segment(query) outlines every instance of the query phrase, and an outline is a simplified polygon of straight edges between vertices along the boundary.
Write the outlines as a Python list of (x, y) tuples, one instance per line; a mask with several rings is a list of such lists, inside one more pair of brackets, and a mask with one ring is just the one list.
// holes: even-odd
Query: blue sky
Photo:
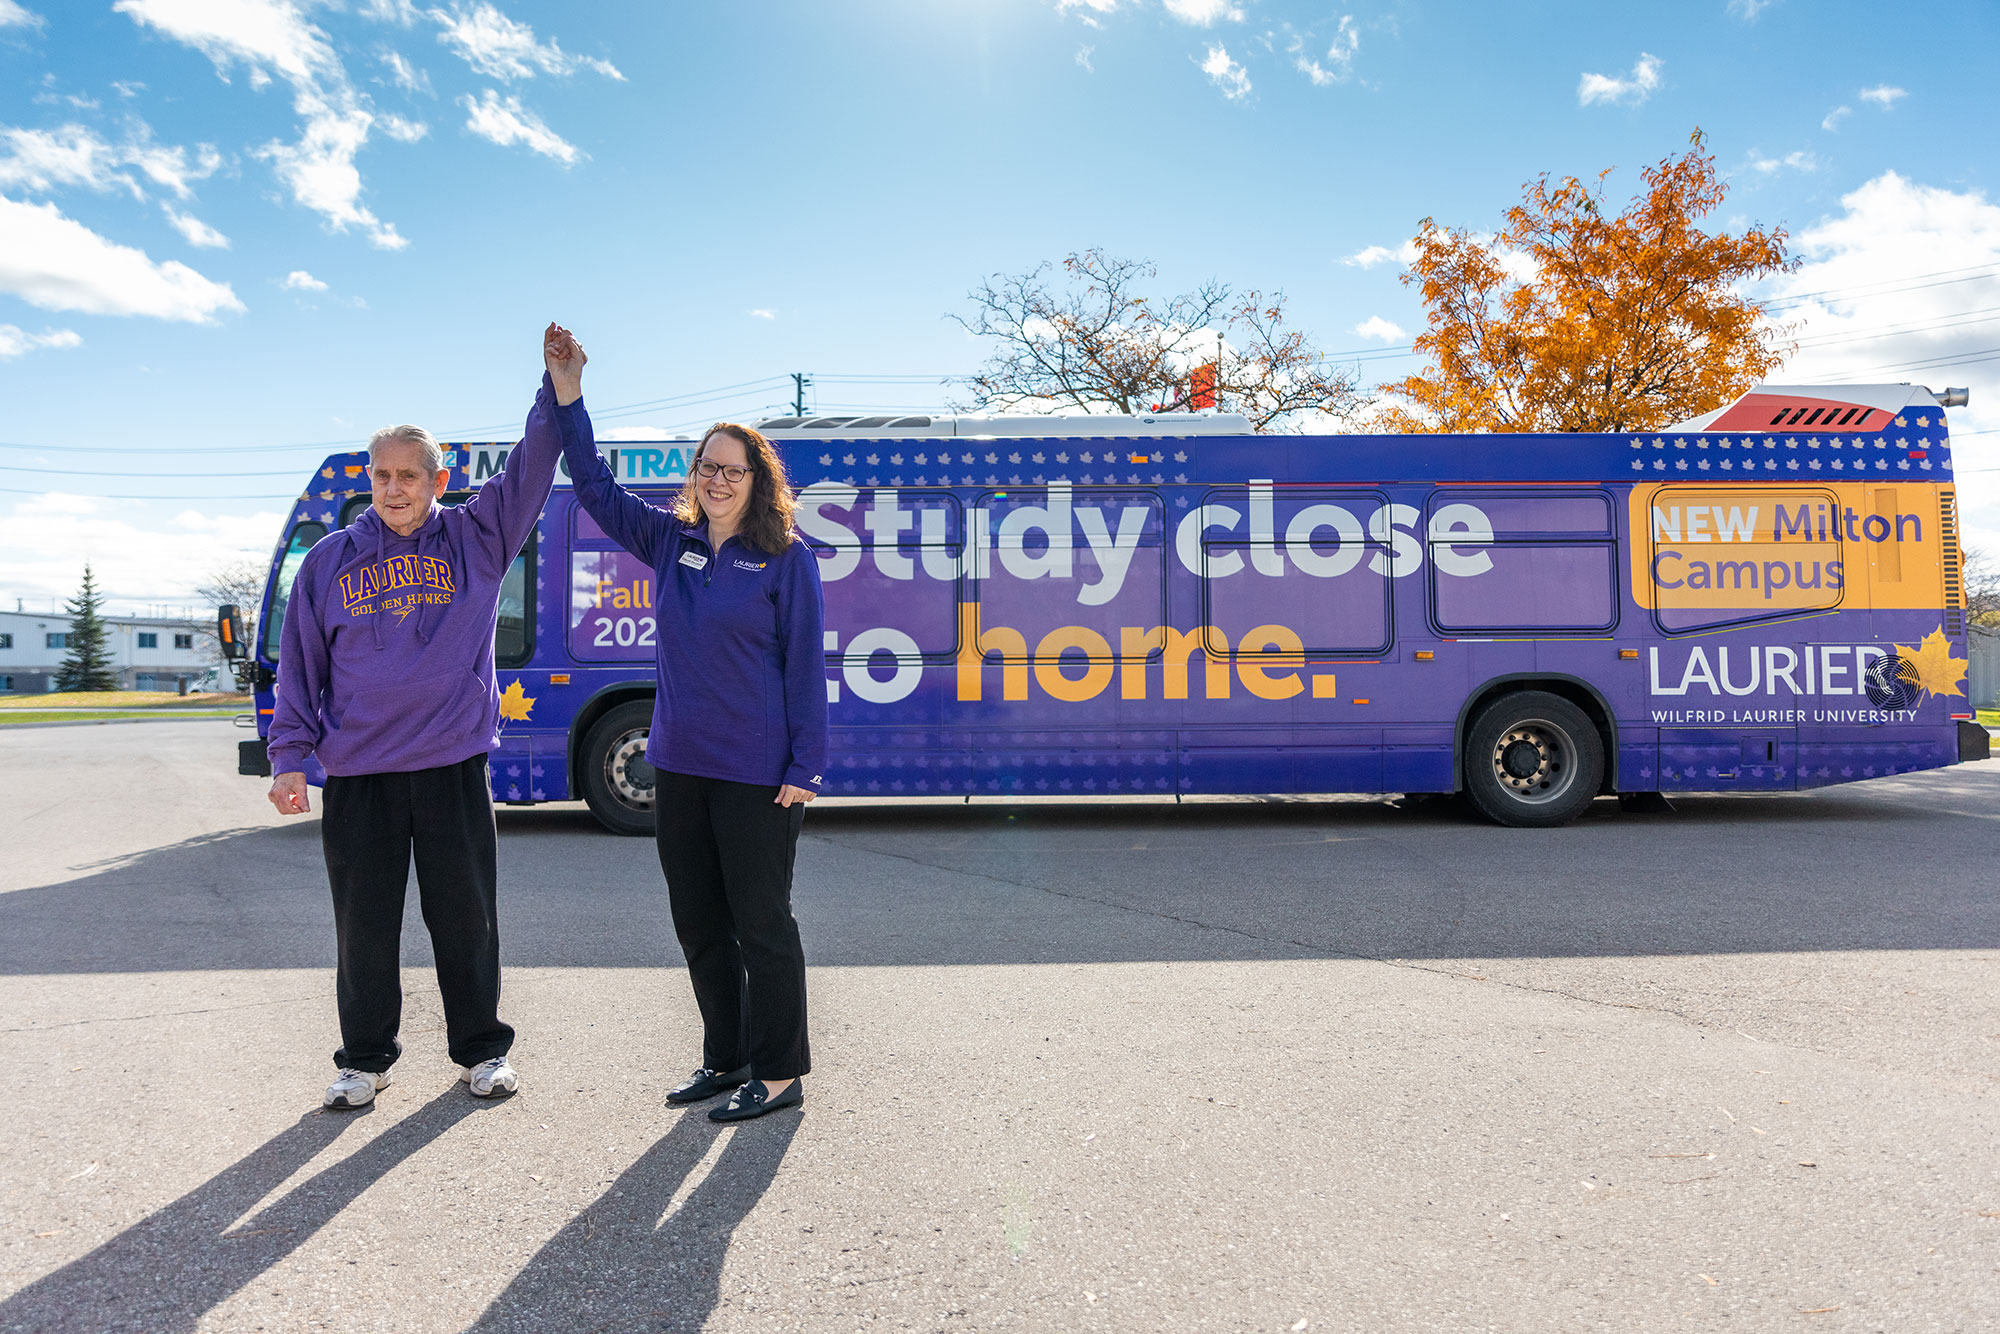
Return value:
[[(463, 436), (510, 436), (535, 382), (540, 325), (560, 318), (591, 350), (586, 394), (607, 430), (664, 433), (777, 410), (795, 370), (815, 374), (818, 407), (935, 406), (987, 352), (945, 317), (984, 274), (1020, 271), (1090, 245), (1157, 263), (1162, 293), (1211, 279), (1286, 293), (1292, 318), (1328, 352), (1370, 351), (1370, 381), (1409, 369), (1393, 355), (1422, 324), (1394, 256), (1422, 219), (1489, 228), (1530, 176), (1616, 169), (1615, 199), (1701, 127), (1733, 187), (1718, 224), (1787, 226), (1805, 267), (1770, 286), (1806, 345), (1785, 378), (1971, 385), (1961, 463), (2000, 465), (2000, 332), (1999, 206), (1994, 205), (1996, 93), (1965, 53), (2000, 50), (2000, 7), (1940, 2), (1913, 21), (1864, 3), (1723, 0), (1644, 6), (1422, 2), (1316, 5), (1260, 0), (1000, 0), (555, 6), (517, 1), (0, 0), (0, 598), (65, 595), (88, 557), (121, 605), (184, 601), (195, 578), (237, 551), (269, 551), (284, 496), (327, 449), (396, 419)], [(1962, 479), (1973, 537), (2000, 549), (2000, 471)]]

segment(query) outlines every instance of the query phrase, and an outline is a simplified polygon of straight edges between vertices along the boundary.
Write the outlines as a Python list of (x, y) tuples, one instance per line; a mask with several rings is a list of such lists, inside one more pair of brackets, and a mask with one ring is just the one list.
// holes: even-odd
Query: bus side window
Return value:
[(503, 669), (523, 667), (532, 657), (534, 644), (535, 566), (536, 534), (532, 529), (521, 550), (510, 564), (503, 578), (499, 599), (494, 648), (496, 666)]
[(308, 520), (294, 526), (272, 584), (269, 606), (263, 621), (263, 656), (274, 663), (278, 659), (284, 616), (292, 586), (304, 557), (328, 532), (326, 525), (320, 522)]

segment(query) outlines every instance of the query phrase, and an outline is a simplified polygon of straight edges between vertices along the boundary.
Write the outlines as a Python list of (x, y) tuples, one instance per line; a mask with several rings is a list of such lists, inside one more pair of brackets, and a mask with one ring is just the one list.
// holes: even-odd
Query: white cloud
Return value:
[(1101, 13), (1112, 13), (1118, 8), (1118, 0), (1058, 0), (1057, 9), (1059, 13), (1066, 13), (1071, 10), (1086, 8)]
[(399, 115), (389, 114), (380, 117), (378, 122), (387, 136), (400, 142), (413, 143), (425, 137), (429, 131), (429, 124), (408, 119)]
[(1746, 21), (1755, 21), (1763, 11), (1771, 6), (1777, 0), (1729, 0), (1728, 12), (1733, 16)]
[(328, 290), (328, 284), (304, 270), (292, 270), (280, 284), (282, 290), (320, 292)]
[(554, 75), (567, 75), (584, 66), (621, 82), (625, 76), (608, 61), (565, 54), (553, 38), (544, 44), (538, 41), (531, 26), (511, 19), (485, 0), (478, 0), (470, 5), (455, 2), (450, 12), (432, 8), (427, 15), (443, 29), (439, 39), (482, 75), (504, 81), (531, 78), (539, 72)]
[(1327, 64), (1322, 65), (1318, 59), (1310, 59), (1302, 54), (1303, 39), (1295, 39), (1290, 49), (1296, 55), (1295, 66), (1317, 86), (1325, 86), (1344, 81), (1352, 73), (1352, 62), (1359, 49), (1359, 33), (1351, 16), (1343, 16), (1339, 21), (1335, 36), (1324, 57)]
[(1228, 100), (1237, 100), (1249, 95), (1252, 85), (1245, 66), (1231, 60), (1223, 44), (1215, 44), (1209, 47), (1201, 68)]
[(84, 561), (90, 561), (97, 582), (116, 608), (158, 603), (193, 604), (193, 589), (217, 568), (242, 557), (269, 559), (272, 535), (282, 529), (285, 515), (282, 509), (227, 516), (188, 510), (170, 514), (171, 504), (148, 506), (77, 493), (53, 493), (18, 500), (3, 520), (10, 540), (0, 552), (0, 584), (32, 606), (73, 596)]
[(1371, 245), (1341, 260), (1343, 265), (1368, 269), (1393, 261), (1406, 265), (1412, 263), (1417, 256), (1417, 247), (1412, 239), (1393, 249), (1379, 245)]
[(1766, 157), (1753, 147), (1750, 151), (1748, 162), (1749, 167), (1761, 174), (1772, 175), (1785, 168), (1808, 173), (1818, 170), (1815, 154), (1802, 150), (1791, 152), (1782, 158)]
[(38, 334), (29, 333), (12, 324), (0, 324), (0, 359), (9, 359), (23, 355), (31, 351), (48, 348), (70, 348), (82, 344), (81, 336), (71, 330), (48, 330)]
[(228, 249), (231, 244), (228, 237), (192, 215), (178, 212), (169, 205), (162, 204), (162, 209), (170, 223), (190, 245), (199, 248)]
[(121, 187), (140, 200), (146, 193), (128, 167), (184, 200), (191, 194), (190, 182), (204, 179), (220, 167), (222, 158), (211, 146), (201, 145), (191, 160), (187, 149), (154, 144), (144, 123), (137, 123), (123, 144), (112, 144), (87, 127), (72, 123), (49, 130), (0, 127), (0, 188), (44, 192), (67, 186), (80, 186), (101, 192)]
[(223, 78), (238, 61), (249, 67), (253, 89), (273, 69), (293, 87), (295, 111), (306, 124), (297, 144), (271, 142), (258, 151), (300, 204), (320, 214), (334, 230), (362, 229), (377, 248), (401, 249), (408, 241), (359, 201), (364, 187), (354, 159), (366, 142), (376, 118), (351, 84), (327, 37), (289, 0), (118, 0), (113, 9), (207, 55)]
[(503, 99), (494, 90), (486, 89), (478, 101), (469, 96), (460, 98), (458, 103), (468, 111), (466, 129), (502, 147), (518, 143), (570, 166), (584, 155), (553, 131), (532, 112), (524, 108), (518, 97), (509, 96)]
[(1846, 105), (1841, 105), (1828, 113), (1821, 123), (1821, 129), (1830, 132), (1836, 131), (1841, 121), (1852, 114), (1852, 108)]
[(1091, 58), (1095, 46), (1086, 44), (1079, 47), (1075, 57), (1075, 63), (1088, 72), (1094, 72), (1094, 67)]
[(1353, 332), (1364, 339), (1375, 340), (1390, 344), (1402, 342), (1407, 336), (1405, 331), (1399, 326), (1376, 314), (1353, 328)]
[(411, 27), (421, 15), (412, 0), (369, 0), (360, 11), (363, 17), (376, 21), (392, 23), (404, 27)]
[(14, 0), (0, 0), (0, 28), (13, 27), (41, 27), (45, 22), (42, 17), (24, 8)]
[(1649, 53), (1642, 52), (1628, 77), (1622, 79), (1589, 72), (1581, 76), (1577, 93), (1579, 106), (1586, 106), (1601, 102), (1638, 104), (1644, 102), (1659, 86), (1662, 61)]
[(1206, 27), (1223, 20), (1239, 22), (1244, 18), (1243, 11), (1226, 0), (1164, 0), (1165, 9), (1174, 17), (1185, 23)]
[(1908, 95), (1906, 89), (1884, 84), (1860, 90), (1859, 97), (1863, 100), (1875, 103), (1885, 110), (1892, 109), (1895, 103)]
[(776, 314), (773, 310), (765, 308), (756, 308), (751, 310), (747, 313), (752, 317), (763, 319), (768, 321), (776, 319)]
[(155, 263), (143, 251), (113, 243), (64, 215), (53, 205), (24, 203), (0, 197), (0, 292), (9, 292), (42, 309), (117, 315), (141, 315), (161, 319), (200, 323), (212, 322), (218, 312), (245, 309), (228, 285), (212, 281), (179, 261)]
[(1962, 437), (1955, 451), (1969, 544), (2000, 551), (2000, 433), (1974, 437), (1970, 432), (2000, 428), (2000, 360), (1991, 353), (2000, 338), (2000, 227), (2000, 207), (1977, 191), (1959, 192), (1924, 186), (1890, 171), (1841, 197), (1842, 211), (1800, 231), (1794, 239), (1802, 267), (1771, 284), (1769, 294), (1787, 302), (1772, 313), (1780, 321), (1796, 324), (1800, 351), (1775, 380), (1805, 384), (1912, 382), (1937, 387), (1970, 386), (1970, 404), (1949, 414), (1954, 431)]
[(397, 87), (410, 92), (420, 92), (426, 95), (434, 95), (427, 72), (417, 68), (399, 53), (392, 50), (382, 53), (381, 60), (389, 67), (391, 82)]

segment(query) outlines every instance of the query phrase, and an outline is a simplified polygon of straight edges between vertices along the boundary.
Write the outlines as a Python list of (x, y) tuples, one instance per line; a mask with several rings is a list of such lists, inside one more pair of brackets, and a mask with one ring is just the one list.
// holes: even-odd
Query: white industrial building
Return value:
[[(197, 631), (187, 616), (104, 616), (106, 654), (120, 688), (142, 690), (216, 689), (218, 675), (211, 638)], [(0, 693), (52, 692), (66, 652), (71, 618), (64, 612), (0, 611)]]

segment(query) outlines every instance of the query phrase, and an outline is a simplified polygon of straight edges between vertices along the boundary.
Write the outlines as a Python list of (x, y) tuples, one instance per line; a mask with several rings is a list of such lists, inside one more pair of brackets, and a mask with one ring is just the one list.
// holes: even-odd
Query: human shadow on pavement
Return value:
[[(801, 1113), (789, 1110), (733, 1127), (715, 1125), (700, 1107), (690, 1109), (601, 1196), (544, 1245), (471, 1327), (476, 1330), (541, 1331), (557, 1328), (601, 1334), (619, 1330), (690, 1331), (702, 1329), (721, 1300), (720, 1274), (733, 1234), (769, 1188), (802, 1121)], [(685, 1189), (691, 1174), (724, 1135), (727, 1139), (706, 1175), (691, 1190)]]
[(158, 1334), (195, 1330), (208, 1312), (289, 1256), (391, 1171), (482, 1106), (456, 1084), (354, 1152), (301, 1183), (249, 1219), (242, 1216), (358, 1122), (383, 1114), (378, 1110), (311, 1113), (220, 1174), (78, 1258), (0, 1301), (0, 1331), (26, 1333), (131, 1331)]

